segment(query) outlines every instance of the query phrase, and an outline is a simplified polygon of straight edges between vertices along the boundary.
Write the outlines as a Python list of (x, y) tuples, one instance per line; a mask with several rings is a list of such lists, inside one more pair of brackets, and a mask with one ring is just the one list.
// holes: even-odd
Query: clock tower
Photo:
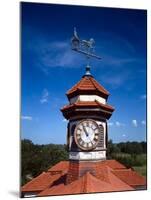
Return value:
[(69, 154), (69, 160), (59, 162), (27, 183), (21, 189), (23, 197), (41, 196), (56, 195), (75, 194), (101, 192), (125, 191), (134, 190), (146, 189), (146, 182), (145, 178), (141, 176), (131, 169), (126, 167), (122, 164), (115, 160), (110, 160), (106, 159), (107, 145), (108, 136), (107, 121), (111, 116), (114, 110), (114, 108), (107, 103), (109, 92), (91, 75), (90, 70), (89, 59), (94, 58), (101, 59), (93, 53), (94, 43), (94, 39), (87, 40), (80, 40), (75, 29), (74, 31), (74, 36), (71, 41), (73, 50), (86, 56), (87, 60), (86, 72), (82, 77), (78, 83), (77, 83), (70, 89), (66, 93), (69, 103), (62, 108), (61, 111), (66, 120), (68, 120), (67, 129), (67, 146)]
[[(86, 68), (86, 72), (79, 82), (69, 89), (66, 94), (70, 103), (61, 109), (64, 117), (68, 120), (67, 131), (67, 145), (69, 153), (69, 169), (67, 177), (67, 184), (77, 179), (81, 176), (88, 171), (96, 176), (97, 176), (97, 163), (102, 161), (106, 159), (107, 143), (108, 132), (107, 129), (107, 121), (111, 116), (114, 108), (106, 103), (109, 95), (108, 91), (94, 79), (90, 72), (90, 68), (89, 63)], [(81, 42), (78, 37), (76, 31), (72, 40), (75, 42), (76, 40), (76, 48), (72, 49), (86, 54), (85, 52), (77, 47), (77, 44)], [(91, 56), (95, 56), (96, 55), (88, 53), (88, 58)], [(92, 40), (91, 38), (90, 41), (84, 41), (90, 44)]]

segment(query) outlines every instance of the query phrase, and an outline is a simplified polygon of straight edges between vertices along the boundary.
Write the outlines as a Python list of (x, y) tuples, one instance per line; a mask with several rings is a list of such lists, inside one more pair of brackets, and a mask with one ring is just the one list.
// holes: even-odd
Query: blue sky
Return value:
[(72, 51), (70, 47), (70, 40), (73, 34), (73, 28), (76, 27), (80, 38), (87, 39), (94, 38), (96, 42), (95, 52), (102, 57), (102, 60), (91, 60), (91, 72), (96, 80), (110, 92), (108, 102), (116, 109), (109, 121), (109, 137), (113, 142), (128, 141), (141, 141), (146, 140), (146, 38), (146, 11), (142, 10), (117, 9), (89, 7), (70, 6), (46, 4), (22, 3), (21, 7), (22, 11), (21, 18), (21, 87), (21, 134), (22, 138), (30, 139), (35, 143), (41, 144), (52, 143), (66, 143), (66, 131), (67, 121), (65, 121), (60, 110), (61, 107), (68, 103), (65, 93), (69, 89), (80, 80), (85, 71), (86, 61), (84, 57)]

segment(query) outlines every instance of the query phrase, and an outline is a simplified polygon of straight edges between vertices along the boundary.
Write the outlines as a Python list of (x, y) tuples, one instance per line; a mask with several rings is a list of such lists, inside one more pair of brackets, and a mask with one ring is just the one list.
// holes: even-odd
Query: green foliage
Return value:
[(129, 142), (123, 143), (123, 142), (116, 145), (120, 148), (121, 152), (126, 153), (133, 154), (137, 154), (146, 153), (147, 146), (145, 142), (140, 142), (142, 143), (136, 142)]
[[(23, 185), (27, 182), (33, 177), (37, 176), (38, 175), (43, 171), (45, 171), (49, 168), (57, 163), (62, 160), (67, 160), (68, 158), (68, 154), (67, 150), (66, 145), (58, 145), (54, 144), (40, 145), (34, 144), (29, 140), (25, 139), (21, 141), (21, 184)], [(146, 142), (130, 142), (114, 144), (111, 139), (108, 143), (107, 150), (108, 159), (115, 159), (122, 163), (128, 167), (132, 167), (136, 168), (138, 172), (142, 174), (146, 174), (145, 168), (146, 164), (146, 151), (147, 147)]]
[(147, 160), (146, 154), (139, 154), (141, 155), (137, 154), (133, 154), (121, 153), (113, 153), (112, 156), (112, 158), (117, 160), (122, 163), (126, 166), (128, 167), (137, 166), (142, 166), (146, 165), (146, 158)]
[(126, 167), (130, 167), (138, 169), (137, 171), (141, 174), (146, 175), (146, 172), (147, 158), (146, 154), (147, 150), (147, 146), (146, 142), (124, 142), (126, 143), (122, 142), (117, 144), (112, 144), (114, 143), (110, 140), (108, 143), (108, 159), (114, 159), (120, 162), (126, 166)]
[(133, 169), (143, 176), (147, 176), (147, 171), (146, 167), (147, 169), (146, 165), (142, 166), (134, 166)]
[(22, 185), (29, 181), (29, 177), (34, 177), (38, 175), (43, 171), (45, 171), (52, 166), (62, 160), (67, 160), (68, 158), (68, 154), (66, 150), (66, 146), (64, 145), (49, 144), (47, 145), (37, 145), (33, 144), (30, 140), (28, 140), (25, 139), (21, 141), (21, 175), (22, 179), (21, 183)]
[(108, 145), (108, 155), (112, 157), (112, 154), (116, 153), (120, 153), (121, 151), (121, 153), (136, 154), (146, 154), (147, 150), (147, 143), (145, 142), (124, 142), (126, 143), (122, 142), (117, 144), (113, 144), (112, 140), (109, 140)]
[(108, 150), (107, 149), (108, 159), (111, 159), (112, 158), (112, 154), (115, 153), (120, 153), (120, 149), (117, 144), (113, 144), (112, 141), (113, 140), (109, 140), (107, 148)]

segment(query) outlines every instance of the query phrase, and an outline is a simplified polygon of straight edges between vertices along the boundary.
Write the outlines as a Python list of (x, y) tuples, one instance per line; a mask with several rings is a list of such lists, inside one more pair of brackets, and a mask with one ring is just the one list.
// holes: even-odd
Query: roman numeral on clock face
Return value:
[(78, 141), (81, 146), (83, 143), (83, 139), (82, 141), (81, 136), (78, 140)]
[(80, 140), (81, 138), (80, 134), (77, 134), (77, 139)]
[(92, 147), (93, 146), (91, 142), (89, 142), (88, 145), (88, 147)]
[(87, 143), (84, 143), (83, 146), (84, 147), (86, 148), (87, 147)]
[(97, 140), (98, 140), (98, 135), (99, 134), (95, 135), (94, 139)]
[(98, 124), (93, 120), (89, 119), (87, 120), (83, 120), (78, 124), (77, 125), (74, 132), (75, 141), (77, 145), (78, 146), (83, 150), (90, 150), (95, 148), (96, 147), (99, 140), (99, 138), (100, 130)]
[(78, 127), (77, 130), (77, 132), (81, 132), (82, 130), (82, 129)]

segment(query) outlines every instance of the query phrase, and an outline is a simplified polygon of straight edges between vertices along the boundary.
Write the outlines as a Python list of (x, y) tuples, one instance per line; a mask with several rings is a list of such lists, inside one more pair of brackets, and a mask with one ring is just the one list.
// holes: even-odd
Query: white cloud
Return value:
[(108, 126), (112, 126), (123, 127), (125, 126), (125, 124), (118, 121), (114, 122), (108, 122)]
[(135, 127), (139, 126), (138, 125), (137, 120), (133, 119), (132, 121), (132, 125)]
[(112, 122), (108, 122), (108, 126), (113, 126), (115, 124)]
[(67, 122), (67, 120), (65, 119), (61, 120), (64, 122)]
[(40, 102), (41, 104), (49, 102), (48, 101), (49, 93), (47, 89), (44, 89), (42, 95), (41, 100), (40, 98)]
[(115, 124), (117, 127), (125, 126), (125, 124), (123, 123), (118, 122), (120, 121), (116, 121)]
[[(69, 41), (61, 41), (49, 42), (51, 41), (46, 42), (42, 41), (44, 42), (40, 43), (38, 47), (36, 46), (37, 48), (32, 50), (33, 52), (34, 50), (37, 55), (37, 64), (47, 75), (49, 71), (49, 68), (60, 67), (69, 67), (67, 68), (76, 67), (81, 67), (81, 62), (84, 58), (78, 54), (72, 51), (71, 48)], [(76, 66), (75, 64), (76, 62)]]
[(146, 121), (142, 120), (141, 123), (142, 125), (146, 125)]
[(32, 117), (30, 116), (21, 116), (22, 121), (23, 120), (27, 120), (31, 121), (32, 119)]
[(49, 101), (45, 98), (43, 98), (40, 100), (41, 104), (46, 103)]
[(116, 126), (120, 127), (118, 126), (120, 126), (120, 122), (116, 121), (115, 125), (116, 123)]
[(145, 100), (146, 98), (146, 94), (144, 94), (140, 96), (140, 99)]
[(122, 137), (126, 137), (126, 134), (122, 134)]

